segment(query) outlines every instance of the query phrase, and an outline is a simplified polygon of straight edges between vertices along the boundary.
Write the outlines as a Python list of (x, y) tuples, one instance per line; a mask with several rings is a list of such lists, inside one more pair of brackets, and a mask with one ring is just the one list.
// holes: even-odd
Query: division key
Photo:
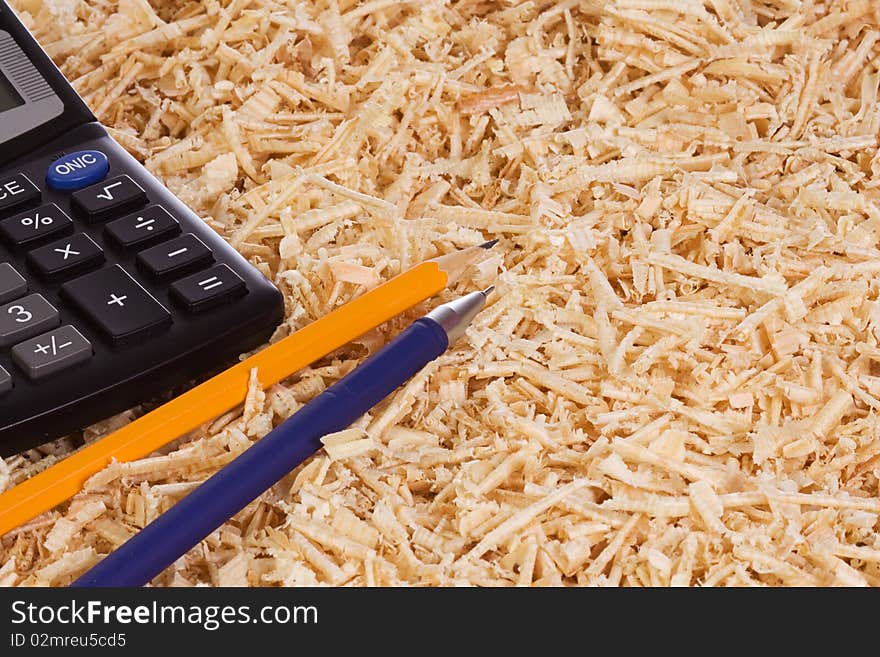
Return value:
[(156, 204), (141, 211), (106, 224), (105, 230), (119, 246), (130, 249), (139, 249), (177, 234), (180, 230), (179, 222), (162, 207)]

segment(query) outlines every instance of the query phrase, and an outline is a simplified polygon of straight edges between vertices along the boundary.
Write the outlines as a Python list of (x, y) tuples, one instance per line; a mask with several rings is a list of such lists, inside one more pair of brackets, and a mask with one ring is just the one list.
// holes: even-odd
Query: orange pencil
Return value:
[(0, 495), (0, 536), (70, 498), (80, 490), (87, 479), (105, 467), (114, 459), (120, 462), (137, 460), (240, 404), (246, 399), (251, 370), (257, 368), (258, 380), (264, 389), (282, 380), (405, 310), (438, 293), (456, 280), (487, 249), (496, 244), (497, 240), (423, 262), (199, 385), (115, 432), (87, 446), (56, 464)]

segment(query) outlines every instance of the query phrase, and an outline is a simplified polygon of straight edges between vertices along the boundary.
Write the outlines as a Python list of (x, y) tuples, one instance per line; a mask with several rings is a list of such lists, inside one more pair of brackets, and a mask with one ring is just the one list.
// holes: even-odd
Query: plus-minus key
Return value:
[(92, 345), (72, 326), (66, 325), (17, 345), (12, 350), (13, 361), (32, 379), (39, 379), (90, 359), (93, 354)]
[(171, 316), (163, 306), (126, 272), (120, 266), (116, 265), (85, 275), (61, 286), (61, 294), (68, 299), (108, 336), (114, 343), (122, 343), (165, 328), (171, 323)]

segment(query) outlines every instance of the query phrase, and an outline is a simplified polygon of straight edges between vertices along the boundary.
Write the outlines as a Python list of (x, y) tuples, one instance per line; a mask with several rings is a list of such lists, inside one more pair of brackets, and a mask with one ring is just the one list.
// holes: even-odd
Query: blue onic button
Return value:
[(81, 189), (104, 179), (109, 171), (109, 161), (106, 155), (100, 151), (94, 150), (85, 150), (68, 154), (56, 160), (49, 166), (46, 179), (50, 187), (62, 191), (69, 191)]

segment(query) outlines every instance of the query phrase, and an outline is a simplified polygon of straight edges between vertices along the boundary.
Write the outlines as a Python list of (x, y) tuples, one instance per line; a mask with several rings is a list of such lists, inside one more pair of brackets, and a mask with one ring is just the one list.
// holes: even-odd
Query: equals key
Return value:
[(215, 307), (247, 293), (246, 283), (227, 265), (222, 264), (177, 281), (170, 287), (173, 298), (192, 312), (198, 312)]

